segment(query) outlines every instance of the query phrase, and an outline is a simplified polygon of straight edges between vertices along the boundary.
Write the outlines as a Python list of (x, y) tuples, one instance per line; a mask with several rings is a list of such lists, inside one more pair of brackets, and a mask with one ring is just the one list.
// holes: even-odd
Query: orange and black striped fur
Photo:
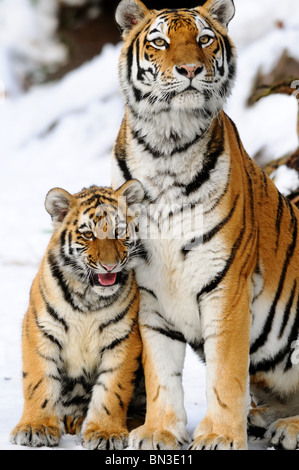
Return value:
[(54, 232), (31, 290), (29, 307), (23, 322), (23, 380), (24, 406), (22, 418), (11, 434), (12, 443), (29, 446), (57, 446), (62, 432), (74, 434), (81, 431), (83, 447), (90, 449), (121, 449), (126, 445), (128, 434), (126, 422), (128, 407), (132, 397), (134, 382), (138, 377), (140, 366), (141, 344), (137, 319), (139, 304), (139, 294), (133, 270), (135, 255), (138, 250), (126, 214), (127, 204), (134, 193), (134, 198), (144, 194), (139, 182), (128, 182), (117, 191), (93, 186), (74, 195), (56, 187), (48, 193), (45, 205), (53, 220)]
[(224, 103), (232, 88), (236, 70), (236, 50), (228, 34), (227, 27), (235, 12), (233, 0), (208, 0), (202, 8), (150, 11), (138, 0), (123, 0), (118, 7), (116, 18), (123, 32), (124, 43), (119, 66), (121, 87), (126, 105), (125, 116), (115, 145), (113, 163), (113, 188), (134, 177), (141, 182), (145, 190), (147, 213), (139, 222), (151, 227), (152, 233), (140, 231), (145, 255), (135, 271), (141, 294), (139, 318), (143, 347), (143, 358), (147, 395), (147, 412), (145, 425), (131, 432), (131, 446), (145, 448), (177, 448), (189, 439), (186, 433), (186, 416), (183, 404), (182, 373), (186, 343), (190, 344), (205, 361), (207, 374), (207, 414), (194, 433), (191, 449), (239, 449), (247, 447), (247, 420), (251, 394), (256, 406), (249, 414), (250, 428), (263, 428), (271, 444), (290, 449), (297, 447), (299, 438), (299, 381), (298, 348), (299, 314), (299, 210), (287, 201), (245, 151), (235, 125), (223, 111)]

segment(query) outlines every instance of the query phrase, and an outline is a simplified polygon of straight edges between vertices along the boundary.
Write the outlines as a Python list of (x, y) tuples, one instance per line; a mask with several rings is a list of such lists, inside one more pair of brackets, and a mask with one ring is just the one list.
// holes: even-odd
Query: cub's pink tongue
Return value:
[(108, 273), (106, 274), (98, 274), (98, 279), (100, 284), (104, 286), (110, 286), (115, 284), (117, 274), (115, 273)]

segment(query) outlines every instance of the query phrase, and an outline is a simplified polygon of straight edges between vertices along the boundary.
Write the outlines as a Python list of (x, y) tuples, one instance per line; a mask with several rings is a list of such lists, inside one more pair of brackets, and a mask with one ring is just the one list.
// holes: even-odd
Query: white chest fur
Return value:
[(102, 343), (102, 339), (99, 330), (99, 313), (92, 313), (94, 314), (82, 315), (78, 314), (71, 320), (69, 320), (69, 329), (61, 355), (64, 365), (70, 377), (79, 377), (83, 369), (91, 373), (97, 369), (100, 359), (100, 351)]

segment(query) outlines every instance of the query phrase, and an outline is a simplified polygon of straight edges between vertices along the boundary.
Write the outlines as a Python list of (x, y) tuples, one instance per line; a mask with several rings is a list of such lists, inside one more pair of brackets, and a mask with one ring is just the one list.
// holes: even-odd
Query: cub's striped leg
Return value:
[[(129, 446), (135, 449), (178, 449), (189, 440), (186, 430), (186, 415), (183, 402), (182, 373), (184, 361), (186, 344), (181, 334), (175, 331), (161, 322), (160, 326), (156, 321), (159, 313), (144, 310), (140, 315), (140, 328), (143, 344), (143, 362), (147, 403), (147, 408), (145, 424), (134, 430), (130, 433)], [(151, 323), (150, 316), (155, 317)]]
[(123, 331), (123, 337), (116, 339), (101, 350), (102, 357), (101, 366), (96, 383), (93, 388), (92, 397), (89, 407), (86, 419), (83, 425), (82, 434), (83, 439), (82, 444), (85, 448), (92, 450), (103, 450), (114, 449), (119, 450), (127, 447), (129, 434), (126, 423), (127, 415), (127, 411), (133, 394), (135, 373), (140, 365), (141, 349), (140, 335), (137, 322), (133, 319), (132, 324), (132, 329), (128, 332)]
[(30, 308), (25, 317), (23, 325), (23, 377), (24, 407), (22, 417), (19, 423), (11, 433), (11, 441), (16, 444), (20, 445), (36, 447), (44, 446), (51, 447), (58, 445), (61, 432), (61, 426), (57, 408), (57, 404), (59, 399), (61, 390), (57, 367), (57, 362), (59, 354), (59, 342), (42, 328), (34, 314), (33, 310)]
[[(249, 337), (250, 331), (249, 292), (244, 284), (239, 286), (239, 293), (223, 302), (219, 304), (219, 297), (224, 288), (214, 291), (202, 301), (200, 307), (203, 318), (203, 332), (205, 343), (205, 347), (207, 387), (207, 414), (195, 431), (193, 444), (190, 448), (194, 450), (211, 449), (226, 450), (247, 448), (247, 416), (249, 404), (248, 378), (249, 358)], [(237, 282), (230, 286), (238, 286)], [(234, 287), (230, 288), (234, 293)]]

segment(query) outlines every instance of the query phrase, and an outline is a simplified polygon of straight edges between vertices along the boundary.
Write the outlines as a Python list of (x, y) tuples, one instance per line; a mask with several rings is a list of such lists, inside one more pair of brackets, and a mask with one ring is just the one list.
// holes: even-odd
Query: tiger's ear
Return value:
[(137, 0), (122, 0), (116, 9), (116, 13), (115, 17), (118, 24), (122, 32), (124, 38), (136, 24), (137, 25), (146, 15), (148, 11), (146, 7), (141, 1)]
[(47, 211), (51, 216), (54, 228), (58, 228), (61, 224), (65, 217), (69, 211), (73, 197), (70, 193), (60, 188), (54, 188), (48, 192), (45, 202), (45, 207)]
[(132, 179), (121, 186), (117, 191), (117, 195), (126, 198), (126, 202), (128, 206), (132, 204), (138, 204), (142, 202), (144, 200), (145, 194), (142, 184), (137, 180), (136, 179)]
[(228, 25), (233, 18), (235, 14), (235, 6), (233, 0), (209, 0), (204, 4), (203, 8), (223, 26), (227, 29)]

